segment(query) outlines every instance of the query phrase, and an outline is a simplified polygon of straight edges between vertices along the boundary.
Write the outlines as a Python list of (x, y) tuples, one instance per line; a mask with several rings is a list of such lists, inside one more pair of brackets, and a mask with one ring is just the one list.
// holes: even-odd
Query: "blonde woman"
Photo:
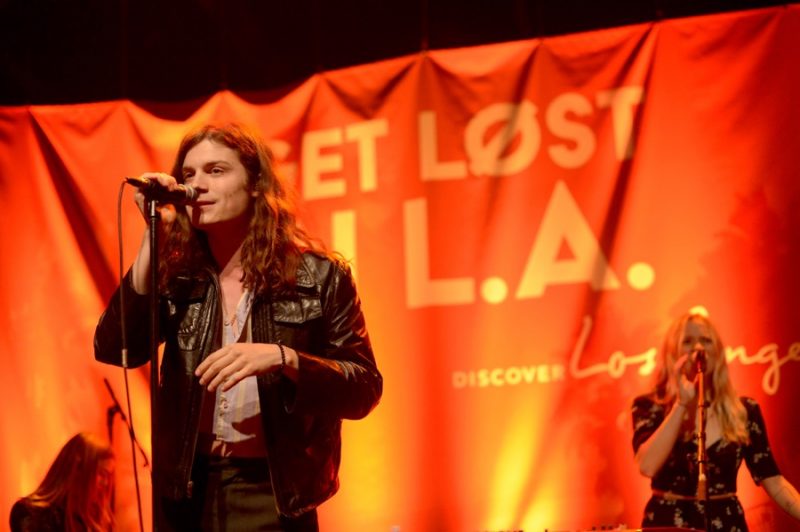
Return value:
[(13, 532), (39, 532), (43, 531), (68, 532), (86, 531), (91, 532), (113, 530), (113, 514), (112, 505), (114, 486), (114, 455), (109, 445), (92, 434), (80, 433), (72, 437), (61, 449), (38, 488), (31, 494), (17, 501), (12, 508), (10, 516), (10, 527)]
[[(673, 526), (707, 530), (748, 531), (743, 509), (736, 495), (736, 480), (739, 467), (744, 459), (754, 481), (763, 487), (780, 506), (796, 519), (800, 520), (800, 494), (780, 473), (769, 446), (766, 429), (759, 406), (753, 399), (738, 396), (730, 380), (723, 344), (718, 333), (706, 316), (689, 313), (672, 323), (664, 341), (654, 391), (634, 399), (632, 415), (634, 433), (633, 442), (635, 459), (642, 474), (651, 479), (652, 495), (646, 506), (642, 526)], [(703, 385), (706, 405), (706, 497), (698, 497), (697, 393), (698, 387), (698, 355), (705, 360)]]

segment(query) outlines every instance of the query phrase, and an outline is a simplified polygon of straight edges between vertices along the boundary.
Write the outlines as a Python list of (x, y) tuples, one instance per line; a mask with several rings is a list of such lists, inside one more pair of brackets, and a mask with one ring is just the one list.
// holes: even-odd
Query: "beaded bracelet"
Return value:
[(283, 345), (281, 344), (277, 344), (278, 347), (280, 351), (281, 357), (281, 363), (280, 367), (278, 371), (279, 374), (283, 374), (286, 364), (286, 358), (285, 349)]

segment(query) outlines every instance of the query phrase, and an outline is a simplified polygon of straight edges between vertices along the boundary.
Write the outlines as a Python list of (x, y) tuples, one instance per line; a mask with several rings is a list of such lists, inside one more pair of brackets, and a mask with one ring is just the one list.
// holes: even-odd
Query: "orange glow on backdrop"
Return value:
[[(379, 365), (385, 377), (385, 398), (364, 421), (345, 423), (340, 493), (319, 509), (323, 530), (422, 531), (582, 529), (611, 524), (638, 525), (650, 487), (633, 464), (629, 408), (632, 398), (648, 389), (661, 336), (672, 318), (697, 304), (706, 308), (730, 346), (731, 374), (740, 391), (762, 403), (774, 452), (785, 476), (800, 484), (796, 425), (790, 415), (800, 374), (799, 282), (800, 196), (796, 154), (800, 152), (800, 68), (800, 6), (665, 21), (560, 37), (425, 53), (316, 75), (289, 91), (242, 94), (219, 92), (200, 104), (142, 105), (127, 101), (75, 105), (0, 108), (0, 332), (5, 364), (0, 379), (4, 409), (0, 430), (0, 514), (6, 515), (17, 497), (33, 489), (61, 445), (78, 429), (105, 433), (110, 399), (101, 379), (108, 378), (120, 398), (124, 397), (122, 371), (92, 361), (93, 328), (117, 281), (116, 196), (123, 176), (168, 169), (182, 133), (199, 122), (237, 120), (261, 129), (304, 199), (306, 225), (353, 261)], [(137, 530), (136, 507), (126, 432), (116, 418), (113, 437), (119, 458), (118, 518), (121, 530)], [(743, 473), (739, 490), (753, 530), (786, 521)], [(147, 369), (129, 372), (137, 435), (149, 451), (148, 375)], [(127, 191), (123, 213), (124, 253), (127, 266), (139, 244), (143, 223)], [(149, 473), (140, 463), (145, 511), (149, 522)]]

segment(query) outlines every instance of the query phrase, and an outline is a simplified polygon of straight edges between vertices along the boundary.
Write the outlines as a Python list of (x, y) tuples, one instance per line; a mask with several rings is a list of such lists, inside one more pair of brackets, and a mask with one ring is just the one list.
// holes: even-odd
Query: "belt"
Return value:
[[(654, 496), (662, 498), (666, 500), (672, 500), (695, 501), (702, 500), (696, 496), (692, 496), (674, 493), (669, 491), (665, 491), (654, 489), (652, 491)], [(736, 493), (721, 493), (719, 494), (713, 494), (706, 497), (707, 500), (722, 500), (736, 497)]]
[(204, 433), (200, 433), (198, 437), (197, 452), (204, 455), (222, 457), (259, 458), (266, 458), (266, 456), (264, 444), (253, 439), (240, 442), (228, 442), (221, 440), (217, 440), (213, 434)]

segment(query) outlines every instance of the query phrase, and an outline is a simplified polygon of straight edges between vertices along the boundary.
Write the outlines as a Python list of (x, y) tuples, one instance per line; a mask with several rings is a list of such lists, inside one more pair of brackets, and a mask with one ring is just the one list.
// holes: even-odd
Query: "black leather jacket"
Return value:
[[(337, 491), (341, 441), (341, 419), (362, 419), (376, 406), (382, 393), (382, 378), (377, 368), (353, 280), (348, 268), (311, 253), (305, 253), (298, 271), (295, 293), (255, 298), (252, 309), (252, 342), (280, 343), (296, 350), (300, 359), (297, 383), (273, 373), (258, 377), (261, 412), (271, 478), (279, 513), (293, 517), (318, 506)], [(160, 335), (166, 344), (161, 366), (158, 399), (158, 429), (154, 465), (161, 496), (177, 499), (191, 496), (191, 469), (196, 448), (203, 390), (193, 372), (201, 361), (221, 346), (221, 311), (217, 276), (211, 271), (195, 278), (180, 278), (160, 300)], [(125, 294), (129, 367), (137, 367), (149, 362), (148, 296), (138, 295), (131, 287), (128, 273), (121, 287)], [(120, 295), (119, 288), (97, 325), (94, 342), (96, 360), (121, 366)]]

